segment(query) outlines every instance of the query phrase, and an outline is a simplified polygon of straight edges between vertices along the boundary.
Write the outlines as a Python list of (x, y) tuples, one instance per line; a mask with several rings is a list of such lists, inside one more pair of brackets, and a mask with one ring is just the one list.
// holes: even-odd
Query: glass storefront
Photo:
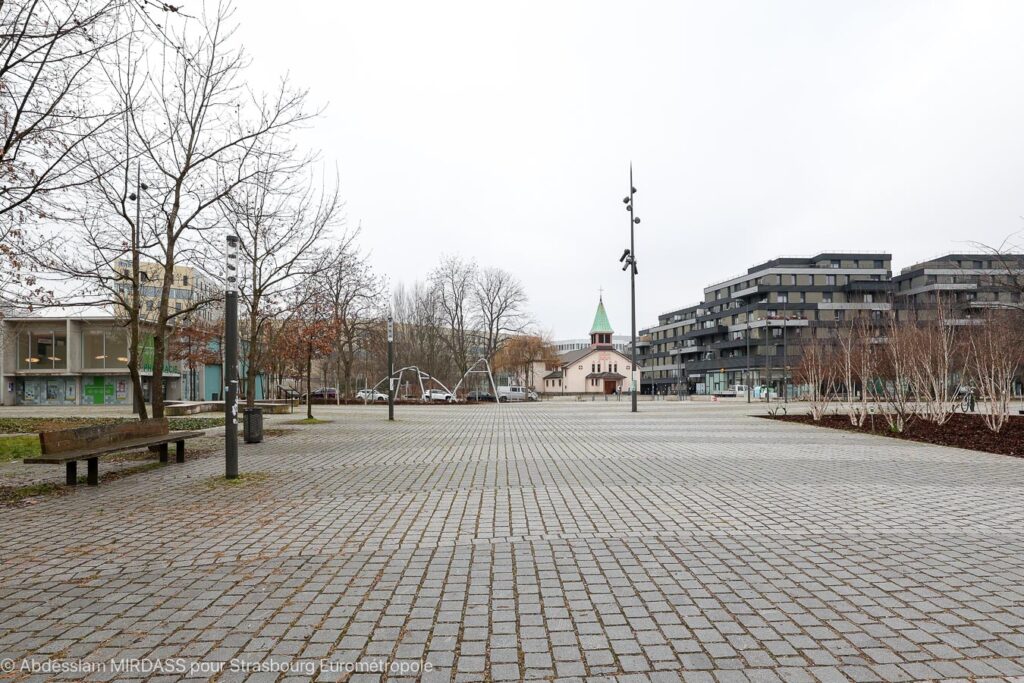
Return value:
[(128, 350), (127, 331), (122, 328), (84, 329), (82, 336), (83, 358), (83, 367), (87, 369), (122, 369), (127, 368), (128, 360)]
[(16, 337), (17, 370), (26, 370), (67, 369), (67, 339), (65, 331), (21, 331)]

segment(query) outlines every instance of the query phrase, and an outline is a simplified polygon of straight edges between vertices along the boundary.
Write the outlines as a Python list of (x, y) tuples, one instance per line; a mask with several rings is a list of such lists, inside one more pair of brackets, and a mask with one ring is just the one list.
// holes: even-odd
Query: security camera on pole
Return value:
[(238, 293), (237, 284), (238, 248), (239, 238), (235, 235), (228, 235), (226, 249), (225, 298), (224, 323), (225, 327), (224, 344), (224, 374), (225, 438), (225, 475), (228, 480), (238, 478), (238, 445), (237, 441), (238, 423), (238, 380), (237, 375), (238, 353)]
[(634, 225), (640, 223), (640, 218), (634, 215), (634, 196), (637, 190), (633, 185), (632, 168), (630, 163), (630, 194), (622, 200), (630, 216), (630, 247), (624, 251), (619, 261), (623, 263), (622, 271), (630, 267), (631, 297), (631, 412), (637, 412), (636, 348), (636, 337), (635, 278), (637, 274), (637, 264), (635, 256)]

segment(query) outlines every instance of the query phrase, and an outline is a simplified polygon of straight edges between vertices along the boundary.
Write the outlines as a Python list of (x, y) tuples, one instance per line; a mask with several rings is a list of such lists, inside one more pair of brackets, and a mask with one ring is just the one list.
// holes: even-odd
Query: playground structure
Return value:
[[(433, 388), (431, 384), (435, 385), (451, 395), (455, 401), (458, 391), (467, 377), (473, 374), (486, 374), (490, 385), (494, 392), (494, 397), (498, 396), (497, 387), (489, 363), (486, 358), (482, 357), (474, 362), (451, 391), (442, 381), (416, 366), (406, 366), (394, 372), (390, 378), (397, 394), (397, 390), (402, 384), (402, 379), (406, 372), (413, 372), (420, 389), (420, 397), (426, 394), (428, 389)], [(388, 382), (389, 377), (385, 376), (373, 386), (373, 390), (378, 392), (380, 386)], [(409, 382), (405, 381), (407, 393)]]
[[(489, 363), (486, 358), (482, 357), (475, 362), (469, 368), (456, 385), (452, 393), (454, 397), (459, 388), (469, 375), (474, 374), (486, 374), (489, 382), (494, 392), (495, 400), (498, 398), (498, 392)], [(482, 362), (485, 369), (478, 369)]]

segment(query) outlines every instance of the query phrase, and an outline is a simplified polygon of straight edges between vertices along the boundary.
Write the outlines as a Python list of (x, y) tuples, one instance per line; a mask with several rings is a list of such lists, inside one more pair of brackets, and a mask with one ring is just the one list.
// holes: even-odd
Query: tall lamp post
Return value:
[(637, 274), (637, 266), (635, 256), (634, 225), (640, 223), (640, 218), (634, 215), (634, 196), (637, 190), (633, 185), (632, 167), (630, 163), (630, 194), (622, 200), (630, 216), (630, 246), (623, 253), (619, 260), (623, 265), (622, 270), (630, 269), (631, 296), (631, 412), (637, 412), (636, 350), (636, 324), (635, 291), (635, 278)]
[[(137, 164), (136, 191), (129, 195), (129, 200), (135, 202), (135, 222), (132, 228), (131, 238), (132, 272), (133, 286), (132, 293), (133, 299), (132, 304), (134, 321), (133, 325), (135, 338), (132, 342), (133, 353), (137, 346), (139, 322), (140, 264), (141, 234), (141, 212), (142, 192), (149, 189), (148, 185), (141, 181), (141, 164)], [(133, 385), (132, 391), (133, 397), (133, 411), (139, 413), (141, 404), (145, 401), (144, 397), (138, 393)]]
[(750, 370), (750, 337), (751, 331), (750, 312), (747, 313), (746, 328), (746, 368), (744, 378), (744, 382), (746, 387), (747, 401), (749, 404), (751, 401)]
[(395, 383), (393, 362), (394, 324), (393, 317), (390, 313), (387, 320), (388, 370), (388, 417), (389, 421), (394, 421), (394, 409)]
[(225, 432), (225, 475), (227, 479), (234, 479), (239, 476), (238, 467), (237, 419), (238, 407), (237, 403), (238, 385), (237, 371), (238, 353), (238, 293), (237, 286), (238, 246), (239, 238), (235, 235), (228, 235), (226, 246), (225, 301), (224, 321), (225, 331), (224, 366)]

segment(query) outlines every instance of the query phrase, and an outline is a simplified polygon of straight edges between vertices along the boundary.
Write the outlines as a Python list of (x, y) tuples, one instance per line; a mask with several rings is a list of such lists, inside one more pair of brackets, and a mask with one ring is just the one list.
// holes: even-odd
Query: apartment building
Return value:
[(657, 325), (640, 331), (637, 347), (643, 393), (716, 393), (738, 384), (771, 386), (777, 391), (792, 388), (793, 367), (799, 362), (804, 341), (829, 335), (830, 329), (857, 314), (879, 318), (891, 308), (891, 255), (886, 253), (823, 253), (810, 257), (781, 257), (753, 266), (743, 274), (705, 287), (701, 302), (661, 314)]
[[(220, 319), (222, 312), (219, 294), (220, 290), (211, 279), (194, 267), (183, 265), (176, 265), (169, 295), (170, 312), (180, 312), (201, 304), (188, 316), (191, 321), (210, 323)], [(151, 261), (143, 261), (140, 265), (140, 288), (143, 318), (155, 321), (158, 313), (163, 279), (163, 264)], [(131, 263), (124, 259), (115, 265), (124, 277), (131, 278)], [(130, 291), (130, 283), (123, 285), (126, 291)]]
[(902, 269), (899, 275), (895, 277), (893, 286), (894, 302), (902, 319), (929, 319), (936, 315), (939, 305), (950, 308), (950, 321), (964, 324), (983, 315), (986, 309), (1024, 306), (1024, 254), (1011, 254), (1007, 255), (954, 253), (918, 263)]

